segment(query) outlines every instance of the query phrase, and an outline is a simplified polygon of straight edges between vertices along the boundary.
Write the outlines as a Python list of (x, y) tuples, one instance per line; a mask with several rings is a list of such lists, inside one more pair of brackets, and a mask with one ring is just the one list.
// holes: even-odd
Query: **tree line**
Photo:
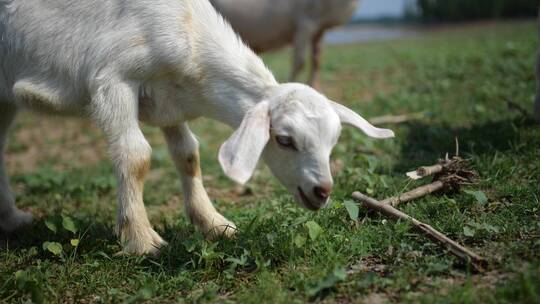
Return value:
[(430, 23), (433, 22), (441, 22), (462, 21), (480, 19), (509, 18), (531, 17), (537, 15), (540, 7), (540, 0), (417, 0), (416, 14), (422, 21)]

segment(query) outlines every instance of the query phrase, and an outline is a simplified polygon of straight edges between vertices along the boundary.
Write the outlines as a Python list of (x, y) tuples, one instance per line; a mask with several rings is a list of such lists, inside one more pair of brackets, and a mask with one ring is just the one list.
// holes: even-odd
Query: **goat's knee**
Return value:
[(200, 159), (199, 152), (197, 151), (193, 151), (185, 156), (182, 161), (183, 165), (183, 170), (186, 175), (193, 178), (201, 178)]
[(121, 178), (127, 179), (127, 182), (136, 182), (137, 186), (141, 187), (141, 192), (145, 178), (150, 169), (151, 159), (151, 147), (145, 142), (137, 145), (132, 145), (128, 148), (124, 150), (123, 155), (118, 155), (117, 163), (118, 171), (122, 174)]

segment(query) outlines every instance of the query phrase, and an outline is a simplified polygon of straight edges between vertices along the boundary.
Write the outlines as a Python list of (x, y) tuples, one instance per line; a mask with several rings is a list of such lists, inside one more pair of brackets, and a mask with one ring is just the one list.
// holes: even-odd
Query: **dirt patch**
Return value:
[[(515, 273), (493, 270), (482, 274), (468, 275), (464, 272), (456, 271), (451, 271), (447, 276), (429, 276), (421, 275), (414, 277), (410, 283), (416, 287), (407, 294), (407, 298), (412, 299), (419, 297), (425, 294), (429, 294), (435, 291), (441, 295), (446, 295), (456, 288), (469, 284), (474, 285), (476, 289), (494, 290), (497, 286), (515, 278), (519, 270)], [(376, 257), (364, 257), (357, 263), (349, 267), (347, 271), (349, 278), (360, 275), (371, 273), (379, 277), (387, 277), (391, 278), (393, 270), (390, 266), (384, 264)], [(401, 296), (398, 290), (391, 289), (375, 289), (370, 293), (359, 301), (361, 303), (385, 303), (389, 301), (400, 301)], [(339, 303), (346, 303), (359, 302), (343, 298), (338, 300)], [(528, 265), (523, 265), (522, 269), (527, 269)]]
[(388, 300), (387, 296), (385, 294), (379, 293), (372, 293), (362, 299), (361, 303), (368, 304), (382, 304), (387, 302)]
[(79, 168), (93, 165), (104, 159), (107, 159), (107, 148), (105, 139), (95, 127), (89, 122), (84, 120), (61, 117), (47, 117), (31, 113), (25, 112), (20, 114), (13, 129), (8, 138), (8, 146), (6, 154), (6, 164), (8, 171), (12, 174), (20, 174), (34, 171), (38, 166), (49, 165), (57, 169)]
[[(323, 92), (331, 99), (340, 102), (342, 102), (347, 99), (357, 102), (371, 102), (378, 94), (383, 93), (388, 94), (397, 91), (398, 87), (394, 84), (388, 82), (389, 76), (398, 72), (393, 68), (387, 68), (382, 70), (374, 70), (364, 74), (363, 73), (359, 79), (357, 71), (342, 71), (337, 75), (335, 80), (327, 81), (321, 85)], [(355, 88), (353, 92), (347, 92), (347, 88)], [(363, 85), (364, 83), (370, 86)]]
[(352, 266), (347, 270), (347, 274), (351, 276), (359, 273), (374, 272), (382, 276), (386, 275), (389, 269), (387, 265), (380, 263), (380, 260), (375, 257), (365, 257), (360, 261)]

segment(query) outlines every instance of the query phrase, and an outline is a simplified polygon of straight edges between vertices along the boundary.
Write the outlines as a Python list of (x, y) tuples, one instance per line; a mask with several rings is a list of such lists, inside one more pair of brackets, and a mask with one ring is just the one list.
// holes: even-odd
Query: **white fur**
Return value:
[[(182, 179), (186, 210), (189, 217), (210, 239), (222, 234), (231, 235), (236, 227), (215, 210), (203, 186), (198, 155), (198, 143), (186, 124), (188, 120), (203, 116), (217, 120), (239, 129), (220, 151), (220, 160), (227, 174), (242, 183), (249, 178), (261, 153), (273, 172), (301, 203), (314, 210), (322, 207), (327, 201), (316, 198), (312, 192), (313, 186), (333, 187), (329, 167), (329, 155), (340, 134), (340, 118), (361, 123), (353, 124), (372, 136), (385, 137), (392, 135), (391, 131), (381, 131), (365, 123), (358, 115), (351, 111), (339, 116), (331, 102), (311, 88), (300, 84), (278, 84), (263, 63), (236, 35), (206, 0), (99, 0), (87, 1), (65, 0), (14, 0), (0, 2), (0, 149), (4, 146), (8, 126), (19, 108), (70, 115), (89, 116), (106, 134), (119, 183), (117, 230), (124, 245), (124, 252), (139, 254), (156, 252), (165, 243), (152, 228), (147, 218), (142, 195), (144, 178), (150, 162), (151, 148), (139, 128), (139, 120), (163, 129), (172, 156)], [(15, 208), (5, 172), (2, 155), (0, 171), (0, 229), (11, 230), (30, 221), (28, 215)], [(294, 138), (299, 151), (283, 150), (275, 142), (274, 135), (288, 135)], [(246, 115), (250, 110), (264, 108), (260, 116)], [(257, 138), (260, 142), (250, 143), (250, 138)], [(241, 126), (258, 126), (249, 129)], [(252, 144), (253, 149), (244, 146)]]
[(257, 52), (264, 52), (280, 48), (291, 43), (293, 47), (293, 65), (289, 80), (295, 81), (305, 64), (306, 50), (311, 49), (311, 69), (308, 82), (311, 85), (318, 85), (318, 72), (320, 64), (321, 45), (324, 32), (330, 28), (346, 23), (356, 10), (358, 0), (227, 0), (211, 0), (211, 2), (222, 15), (231, 22), (232, 26), (248, 44)]

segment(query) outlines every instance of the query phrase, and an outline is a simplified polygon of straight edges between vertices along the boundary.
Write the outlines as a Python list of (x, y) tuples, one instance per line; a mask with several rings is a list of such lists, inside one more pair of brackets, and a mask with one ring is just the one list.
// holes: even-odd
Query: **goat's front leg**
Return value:
[(216, 210), (212, 204), (203, 185), (198, 148), (198, 142), (186, 124), (175, 127), (169, 127), (163, 129), (164, 134), (167, 141), (170, 153), (179, 172), (181, 177), (184, 194), (184, 201), (186, 213), (191, 221), (205, 234), (208, 239), (214, 239), (222, 235), (229, 237), (235, 233), (236, 229), (235, 225), (219, 213)]
[(161, 246), (167, 245), (162, 239), (152, 228), (148, 219), (143, 200), (143, 193), (144, 179), (150, 167), (151, 148), (141, 131), (138, 124), (137, 97), (137, 90), (135, 85), (123, 83), (110, 83), (100, 88), (94, 97), (92, 102), (94, 118), (105, 133), (109, 142), (109, 146), (119, 184), (118, 195), (117, 231), (123, 246), (122, 254), (155, 254)]

